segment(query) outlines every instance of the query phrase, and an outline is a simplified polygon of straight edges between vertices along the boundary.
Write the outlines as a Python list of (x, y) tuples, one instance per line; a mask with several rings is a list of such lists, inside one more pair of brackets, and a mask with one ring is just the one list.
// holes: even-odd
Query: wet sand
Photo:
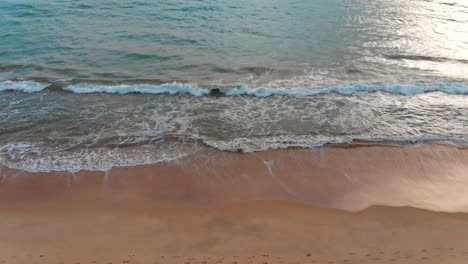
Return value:
[(224, 153), (208, 149), (177, 162), (129, 168), (116, 168), (109, 172), (47, 173), (30, 173), (2, 167), (0, 173), (0, 263), (464, 263), (468, 263), (468, 213), (468, 156), (468, 149), (456, 144), (434, 144), (408, 146), (359, 144), (347, 146), (333, 146), (317, 149), (298, 149), (271, 151), (248, 154)]

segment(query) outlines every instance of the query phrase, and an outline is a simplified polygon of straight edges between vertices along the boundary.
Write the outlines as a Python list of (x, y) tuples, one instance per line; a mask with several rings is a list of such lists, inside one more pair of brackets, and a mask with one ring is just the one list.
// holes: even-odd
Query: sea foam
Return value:
[(351, 95), (364, 92), (384, 92), (409, 96), (414, 95), (431, 92), (441, 92), (449, 94), (468, 94), (468, 85), (464, 84), (447, 84), (443, 83), (441, 84), (420, 86), (422, 85), (402, 84), (353, 84), (338, 86), (323, 88), (302, 88), (298, 87), (294, 88), (268, 88), (264, 87), (252, 88), (245, 86), (234, 88), (224, 88), (220, 91), (227, 96), (239, 96), (243, 95), (260, 97), (275, 96), (284, 96), (299, 97), (310, 96), (334, 93), (345, 95)]
[[(284, 87), (285, 88), (257, 87), (242, 86), (236, 87), (224, 87), (219, 89), (219, 94), (226, 96), (251, 96), (258, 97), (279, 96), (300, 97), (311, 96), (334, 93), (346, 95), (352, 95), (357, 93), (370, 92), (384, 92), (409, 96), (431, 92), (441, 92), (449, 94), (468, 94), (468, 85), (464, 84), (450, 83), (442, 83), (430, 85), (400, 84), (352, 84), (321, 88)], [(212, 89), (205, 88), (201, 88), (196, 85), (180, 83), (175, 82), (158, 85), (140, 84), (142, 85), (128, 85), (124, 84), (118, 85), (96, 85), (84, 84), (67, 86), (63, 89), (76, 93), (104, 93), (123, 94), (134, 93), (157, 94), (189, 94), (195, 96), (206, 96), (211, 94)]]
[(43, 91), (49, 84), (35, 82), (33, 81), (14, 81), (6, 80), (8, 81), (4, 81), (0, 82), (0, 91), (17, 91), (29, 93)]
[(210, 94), (210, 89), (202, 88), (198, 88), (197, 85), (187, 84), (174, 82), (172, 83), (167, 83), (159, 85), (142, 84), (130, 85), (125, 84), (115, 85), (98, 85), (84, 84), (70, 85), (65, 87), (64, 90), (69, 91), (75, 93), (103, 93), (124, 94), (133, 93), (156, 94), (190, 94), (196, 96), (201, 96)]
[[(247, 96), (260, 97), (277, 96), (300, 97), (313, 96), (333, 93), (345, 95), (351, 95), (359, 93), (383, 92), (408, 96), (432, 92), (442, 92), (448, 94), (458, 94), (463, 95), (468, 94), (468, 84), (462, 83), (438, 83), (419, 85), (421, 84), (342, 84), (320, 88), (302, 87), (297, 87), (293, 86), (287, 87), (251, 87), (244, 85), (233, 87), (222, 87), (215, 90), (209, 88), (199, 87), (197, 84), (174, 82), (156, 85), (152, 84), (121, 84), (115, 85), (93, 84), (88, 84), (84, 83), (80, 84), (65, 85), (63, 89), (70, 92), (77, 93), (98, 93), (121, 94), (139, 93), (146, 94), (168, 94), (172, 95), (183, 94), (188, 94), (194, 96), (207, 96), (211, 94), (215, 94), (225, 96)], [(49, 84), (40, 83), (31, 81), (4, 81), (0, 83), (0, 91), (18, 91), (30, 93), (45, 90)]]

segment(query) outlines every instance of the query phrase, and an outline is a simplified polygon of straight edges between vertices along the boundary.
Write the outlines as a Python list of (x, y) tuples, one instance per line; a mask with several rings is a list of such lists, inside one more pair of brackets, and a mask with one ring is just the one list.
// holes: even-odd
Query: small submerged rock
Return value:
[(219, 88), (215, 88), (211, 89), (209, 94), (210, 96), (219, 97), (223, 95), (223, 94)]

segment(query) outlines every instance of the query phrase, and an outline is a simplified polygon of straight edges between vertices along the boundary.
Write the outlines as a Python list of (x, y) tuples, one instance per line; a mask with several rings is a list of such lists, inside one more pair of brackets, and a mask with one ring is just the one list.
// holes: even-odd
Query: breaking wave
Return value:
[(17, 91), (29, 93), (42, 91), (43, 90), (49, 86), (49, 84), (40, 83), (32, 81), (14, 81), (6, 80), (8, 81), (4, 81), (0, 82), (0, 91)]
[[(408, 96), (432, 92), (442, 92), (448, 94), (457, 94), (464, 95), (468, 94), (468, 84), (460, 83), (439, 83), (426, 85), (412, 84), (352, 84), (338, 85), (321, 88), (285, 87), (250, 87), (245, 85), (234, 87), (208, 88), (200, 87), (196, 84), (172, 82), (157, 85), (151, 84), (124, 84), (112, 85), (90, 84), (79, 84), (65, 85), (62, 89), (65, 91), (81, 94), (98, 93), (121, 94), (141, 93), (142, 94), (167, 94), (171, 95), (184, 94), (188, 94), (194, 96), (207, 96), (211, 95), (222, 96), (247, 96), (260, 97), (277, 96), (300, 97), (312, 96), (333, 93), (345, 95), (351, 95), (359, 93), (383, 92)], [(17, 91), (29, 93), (42, 91), (52, 85), (30, 81), (4, 81), (0, 83), (0, 91)]]

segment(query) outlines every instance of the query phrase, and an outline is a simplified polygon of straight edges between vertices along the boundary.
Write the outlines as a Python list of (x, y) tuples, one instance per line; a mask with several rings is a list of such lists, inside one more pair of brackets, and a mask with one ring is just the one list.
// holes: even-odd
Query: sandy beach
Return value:
[(463, 146), (441, 143), (417, 145), (377, 145), (361, 143), (345, 146), (330, 146), (322, 148), (281, 150), (243, 154), (221, 152), (207, 149), (177, 162), (127, 168), (116, 168), (108, 172), (48, 173), (30, 173), (2, 167), (0, 174), (0, 263), (467, 263), (468, 257), (468, 207), (466, 196), (468, 161), (468, 150)]

